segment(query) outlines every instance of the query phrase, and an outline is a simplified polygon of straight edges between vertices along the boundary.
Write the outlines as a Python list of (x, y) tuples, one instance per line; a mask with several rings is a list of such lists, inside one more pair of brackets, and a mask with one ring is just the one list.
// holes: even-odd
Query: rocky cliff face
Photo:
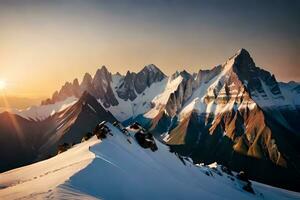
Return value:
[(103, 103), (104, 107), (108, 107), (113, 106), (118, 104), (118, 102), (113, 92), (111, 87), (112, 77), (111, 73), (109, 72), (105, 66), (104, 66), (100, 69), (98, 69), (92, 81), (92, 86), (93, 88), (91, 92), (90, 92), (95, 98), (100, 100)]
[(118, 95), (120, 98), (125, 100), (126, 102), (129, 98), (130, 101), (133, 101), (137, 96), (135, 90), (134, 79), (135, 81), (136, 75), (136, 74), (128, 71), (122, 81), (121, 81), (119, 86), (117, 90), (116, 91)]
[(144, 67), (141, 71), (137, 73), (134, 79), (134, 85), (135, 91), (139, 94), (141, 94), (146, 88), (151, 86), (153, 84), (151, 83), (159, 82), (165, 78), (166, 77), (162, 71), (154, 65), (152, 64), (149, 65)]

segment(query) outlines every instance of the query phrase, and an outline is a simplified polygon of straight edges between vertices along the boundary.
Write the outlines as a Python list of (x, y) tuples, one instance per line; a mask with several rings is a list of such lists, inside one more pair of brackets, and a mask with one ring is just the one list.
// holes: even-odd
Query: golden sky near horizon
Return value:
[[(225, 61), (240, 48), (245, 48), (249, 51), (257, 65), (275, 74), (278, 79), (284, 81), (293, 80), (300, 81), (299, 67), (300, 63), (298, 55), (299, 51), (299, 28), (293, 26), (293, 9), (286, 13), (282, 13), (283, 17), (281, 20), (273, 21), (276, 12), (282, 5), (270, 9), (270, 14), (262, 13), (266, 10), (257, 10), (253, 13), (238, 12), (239, 19), (233, 14), (216, 14), (217, 11), (224, 10), (224, 5), (216, 8), (210, 5), (200, 5), (199, 10), (195, 9), (198, 5), (188, 5), (160, 3), (135, 5), (130, 1), (126, 4), (117, 1), (112, 4), (106, 3), (84, 3), (76, 0), (74, 4), (66, 3), (34, 3), (30, 1), (22, 3), (8, 1), (0, 4), (0, 79), (6, 82), (5, 95), (35, 98), (45, 97), (49, 96), (67, 81), (71, 81), (75, 78), (81, 79), (86, 71), (93, 75), (100, 66), (105, 65), (112, 73), (119, 72), (125, 74), (127, 70), (138, 71), (146, 65), (152, 63), (156, 65), (168, 76), (178, 70), (185, 69), (193, 73), (201, 69), (208, 69)], [(251, 18), (260, 14), (264, 17), (261, 21)], [(178, 16), (178, 12), (183, 14)]]

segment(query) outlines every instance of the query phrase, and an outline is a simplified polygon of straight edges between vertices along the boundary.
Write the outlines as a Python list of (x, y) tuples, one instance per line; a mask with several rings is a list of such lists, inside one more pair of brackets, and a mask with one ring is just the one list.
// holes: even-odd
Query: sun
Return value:
[(6, 81), (2, 80), (0, 80), (0, 90), (4, 90), (6, 87)]

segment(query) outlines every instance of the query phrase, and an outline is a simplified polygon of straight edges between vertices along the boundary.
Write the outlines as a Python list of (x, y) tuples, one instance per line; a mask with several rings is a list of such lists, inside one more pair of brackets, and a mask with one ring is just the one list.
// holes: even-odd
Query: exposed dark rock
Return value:
[(118, 96), (126, 101), (129, 99), (129, 100), (133, 101), (137, 96), (135, 92), (134, 84), (134, 80), (136, 75), (135, 73), (130, 73), (132, 72), (128, 71), (125, 76), (122, 83), (119, 86), (119, 87), (116, 92), (117, 92)]
[(93, 135), (91, 132), (87, 132), (82, 139), (82, 142), (89, 140)]
[(142, 125), (137, 122), (135, 122), (129, 126), (131, 127), (129, 128), (139, 130), (141, 130), (139, 129), (143, 130), (143, 127), (141, 126)]
[(244, 181), (245, 182), (249, 182), (249, 179), (247, 175), (244, 171), (240, 171), (237, 175), (236, 177), (240, 180)]
[(159, 149), (157, 147), (155, 141), (152, 135), (153, 134), (143, 132), (141, 129), (140, 131), (136, 132), (134, 136), (135, 136), (135, 138), (141, 147), (146, 148), (150, 148), (153, 152)]
[(60, 144), (58, 147), (58, 153), (57, 154), (63, 153), (64, 152), (68, 150), (71, 146), (67, 143), (62, 143), (64, 144)]
[(103, 68), (98, 69), (96, 73), (92, 82), (93, 87), (93, 91), (94, 92), (90, 93), (98, 99), (100, 99), (103, 104), (106, 108), (111, 106), (118, 105), (118, 102), (112, 90), (111, 85), (112, 77), (110, 72), (108, 72), (107, 68), (104, 66), (101, 67)]
[(138, 94), (141, 94), (146, 88), (151, 86), (153, 83), (158, 82), (162, 80), (166, 77), (155, 65), (151, 64), (152, 65), (145, 66), (139, 73), (138, 72), (134, 78), (134, 83), (135, 89)]

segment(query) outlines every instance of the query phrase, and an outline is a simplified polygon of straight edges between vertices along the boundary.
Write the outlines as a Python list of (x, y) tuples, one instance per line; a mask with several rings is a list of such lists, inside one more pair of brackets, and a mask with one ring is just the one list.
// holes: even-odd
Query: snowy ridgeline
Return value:
[(26, 109), (20, 110), (12, 108), (0, 108), (0, 113), (7, 111), (11, 113), (16, 114), (26, 119), (31, 120), (40, 121), (44, 120), (49, 117), (55, 114), (68, 108), (76, 103), (78, 99), (72, 96), (63, 101), (58, 102), (53, 104), (46, 105), (34, 106), (29, 107)]
[(158, 150), (154, 151), (142, 148), (135, 139), (134, 135), (136, 130), (128, 128), (129, 135), (124, 134), (116, 127), (108, 123), (106, 125), (111, 132), (102, 141), (94, 137), (82, 143), (75, 146), (67, 151), (47, 160), (0, 174), (0, 199), (104, 199), (244, 199), (300, 199), (300, 194), (252, 182), (253, 193), (245, 191), (243, 188), (248, 182), (242, 181), (236, 177), (236, 173), (227, 172), (215, 163), (208, 166), (195, 166), (186, 158), (181, 159), (176, 155), (170, 152), (168, 147), (155, 140)]

